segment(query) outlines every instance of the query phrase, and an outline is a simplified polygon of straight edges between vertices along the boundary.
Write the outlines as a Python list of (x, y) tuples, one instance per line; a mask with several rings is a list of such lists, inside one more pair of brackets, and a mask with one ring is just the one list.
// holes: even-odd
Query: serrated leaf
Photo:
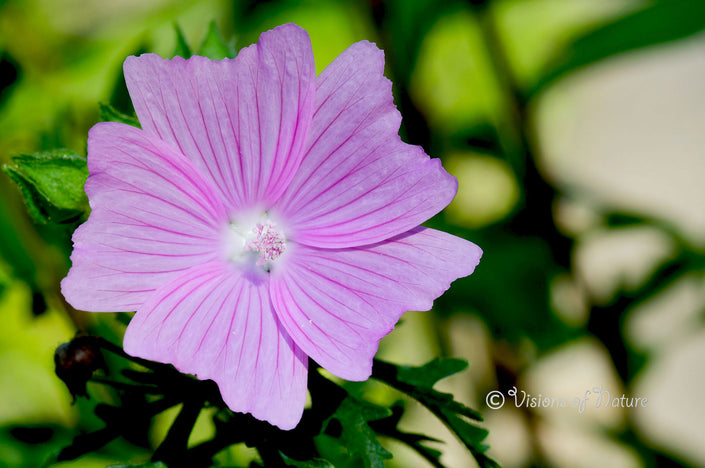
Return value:
[(463, 361), (455, 359), (436, 359), (420, 367), (397, 366), (375, 359), (372, 376), (403, 392), (415, 399), (428, 409), (456, 434), (473, 455), (480, 466), (484, 468), (491, 468), (499, 466), (483, 453), (489, 448), (482, 442), (488, 434), (487, 430), (470, 423), (465, 418), (479, 422), (483, 420), (479, 413), (454, 400), (452, 395), (437, 391), (432, 388), (438, 380), (458, 372), (466, 368), (467, 364)]
[(392, 454), (387, 451), (378, 441), (375, 433), (367, 422), (382, 419), (391, 415), (391, 410), (348, 396), (340, 405), (336, 411), (326, 423), (326, 428), (334, 418), (339, 421), (341, 428), (340, 440), (347, 450), (351, 458), (359, 457), (365, 468), (383, 468), (385, 459), (392, 458)]
[(174, 29), (176, 38), (176, 42), (174, 51), (171, 57), (179, 56), (184, 58), (188, 58), (193, 55), (189, 46), (185, 39), (182, 31), (178, 24), (174, 24)]
[(374, 431), (381, 435), (397, 440), (405, 444), (414, 450), (436, 468), (445, 468), (443, 464), (440, 462), (441, 452), (425, 445), (424, 442), (435, 442), (440, 443), (441, 441), (421, 434), (409, 433), (402, 431), (397, 427), (404, 412), (404, 403), (401, 399), (391, 407), (392, 413), (389, 417), (369, 423)]
[(439, 381), (446, 377), (465, 370), (468, 366), (466, 361), (459, 359), (445, 358), (447, 359), (435, 359), (419, 367), (401, 366), (397, 366), (397, 378), (402, 382), (422, 388), (430, 389)]
[(99, 103), (100, 113), (100, 120), (108, 122), (117, 122), (127, 124), (138, 128), (142, 128), (141, 127), (137, 118), (121, 112), (116, 109), (112, 105), (104, 103)]
[(80, 219), (88, 210), (88, 202), (84, 191), (84, 187), (88, 174), (86, 159), (69, 150), (54, 150), (30, 155), (21, 155), (12, 158), (12, 163), (3, 167), (4, 170), (20, 189), (30, 213), (37, 222), (44, 223), (71, 223)]
[(291, 458), (280, 452), (281, 457), (287, 466), (298, 468), (335, 468), (333, 464), (327, 460), (318, 458), (302, 461), (295, 460)]
[(204, 56), (213, 60), (221, 60), (225, 58), (233, 58), (235, 55), (234, 50), (225, 42), (216, 25), (215, 22), (211, 22), (205, 37), (198, 51), (198, 55)]
[(435, 359), (420, 367), (397, 366), (396, 378), (398, 382), (405, 384), (413, 394), (409, 395), (424, 403), (424, 401), (434, 404), (448, 412), (457, 413), (477, 421), (482, 421), (481, 414), (454, 400), (452, 395), (433, 390), (433, 386), (440, 380), (463, 370), (467, 368), (467, 363), (462, 360), (445, 358), (447, 359)]

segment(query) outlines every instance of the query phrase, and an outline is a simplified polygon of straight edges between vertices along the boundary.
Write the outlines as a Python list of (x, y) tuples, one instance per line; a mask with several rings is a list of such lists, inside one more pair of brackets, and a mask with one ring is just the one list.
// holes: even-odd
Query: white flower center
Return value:
[(285, 252), (287, 244), (286, 238), (276, 224), (265, 215), (253, 222), (231, 222), (230, 227), (230, 246), (229, 260), (248, 268), (255, 266), (265, 271), (269, 272), (277, 259)]

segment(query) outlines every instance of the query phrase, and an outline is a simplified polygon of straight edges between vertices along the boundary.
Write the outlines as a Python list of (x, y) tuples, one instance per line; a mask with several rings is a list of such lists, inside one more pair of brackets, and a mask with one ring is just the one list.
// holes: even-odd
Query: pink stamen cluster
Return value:
[(256, 237), (247, 244), (246, 249), (260, 253), (260, 256), (255, 265), (262, 266), (273, 260), (277, 259), (284, 251), (286, 246), (284, 237), (274, 228), (269, 224), (258, 223), (253, 230)]

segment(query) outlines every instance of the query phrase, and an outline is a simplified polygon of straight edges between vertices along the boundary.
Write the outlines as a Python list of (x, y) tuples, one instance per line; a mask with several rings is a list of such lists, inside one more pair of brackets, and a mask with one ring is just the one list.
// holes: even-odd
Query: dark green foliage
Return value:
[(19, 65), (10, 54), (5, 51), (0, 51), (0, 108), (2, 108), (19, 78), (20, 78), (21, 72)]
[(119, 465), (111, 465), (105, 468), (168, 468), (167, 465), (162, 462), (150, 462), (142, 464)]
[(110, 104), (100, 103), (100, 120), (108, 122), (117, 122), (122, 123), (140, 128), (139, 120), (133, 115), (129, 115), (121, 112), (111, 105)]
[(376, 434), (368, 424), (368, 422), (382, 419), (391, 415), (391, 410), (348, 396), (340, 405), (329, 421), (324, 424), (324, 431), (330, 428), (332, 421), (337, 421), (340, 434), (338, 438), (342, 446), (346, 448), (348, 463), (356, 464), (361, 462), (365, 468), (383, 468), (385, 459), (393, 457), (377, 440)]
[(477, 422), (483, 421), (481, 415), (477, 412), (454, 400), (452, 395), (433, 390), (435, 383), (443, 378), (464, 370), (468, 366), (465, 361), (454, 359), (436, 359), (420, 367), (398, 366), (376, 360), (373, 369), (373, 377), (384, 382), (410, 396), (427, 408), (453, 431), (473, 454), (481, 467), (497, 467), (496, 463), (484, 454), (489, 447), (482, 443), (489, 432), (466, 420)]
[(438, 450), (429, 447), (424, 443), (431, 442), (440, 443), (440, 441), (421, 434), (409, 433), (403, 432), (397, 427), (405, 409), (404, 401), (399, 400), (391, 409), (392, 413), (386, 418), (374, 421), (370, 425), (377, 433), (386, 437), (398, 440), (414, 450), (436, 468), (445, 468), (440, 461), (442, 453)]
[[(403, 432), (397, 428), (405, 406), (399, 402), (391, 408), (382, 407), (349, 395), (344, 389), (313, 370), (309, 382), (313, 406), (306, 410), (299, 425), (291, 431), (282, 431), (249, 415), (230, 412), (221, 399), (217, 386), (211, 381), (200, 381), (176, 371), (173, 367), (128, 356), (121, 348), (99, 337), (82, 336), (75, 338), (73, 347), (90, 348), (95, 354), (104, 352), (139, 365), (143, 370), (128, 367), (98, 371), (98, 366), (92, 366), (87, 381), (111, 388), (117, 393), (119, 405), (98, 402), (93, 411), (102, 424), (95, 430), (76, 436), (72, 442), (59, 451), (53, 459), (57, 461), (71, 460), (102, 448), (120, 437), (138, 447), (147, 447), (152, 418), (166, 409), (180, 405), (180, 411), (167, 433), (152, 455), (152, 462), (164, 462), (170, 467), (210, 466), (215, 455), (228, 446), (242, 443), (257, 449), (266, 466), (286, 465), (305, 468), (347, 467), (383, 468), (385, 460), (393, 457), (380, 442), (379, 436), (398, 440), (410, 447), (436, 467), (441, 468), (440, 452), (424, 445), (437, 440), (423, 435)], [(486, 448), (481, 442), (487, 432), (465, 422), (463, 418), (479, 421), (480, 417), (476, 412), (453, 400), (451, 395), (432, 390), (435, 382), (466, 367), (462, 360), (433, 360), (420, 368), (398, 366), (379, 361), (375, 362), (375, 377), (416, 399), (448, 425), (465, 443), (483, 467), (496, 467), (483, 453)], [(212, 439), (195, 446), (188, 446), (188, 440), (198, 417), (204, 407), (220, 408), (213, 418), (216, 432)]]
[(88, 174), (85, 158), (72, 151), (66, 150), (54, 150), (27, 155), (20, 155), (12, 158), (12, 163), (2, 168), (17, 185), (23, 195), (28, 209), (33, 218), (40, 223), (73, 223), (77, 221), (88, 212), (88, 205), (87, 198), (83, 190)]
[(172, 57), (180, 56), (184, 58), (188, 58), (193, 55), (180, 27), (175, 23), (174, 28), (176, 39), (176, 43)]
[(281, 454), (283, 460), (286, 464), (288, 466), (296, 468), (335, 468), (333, 464), (326, 460), (320, 458), (304, 461), (298, 461), (286, 456), (287, 455)]

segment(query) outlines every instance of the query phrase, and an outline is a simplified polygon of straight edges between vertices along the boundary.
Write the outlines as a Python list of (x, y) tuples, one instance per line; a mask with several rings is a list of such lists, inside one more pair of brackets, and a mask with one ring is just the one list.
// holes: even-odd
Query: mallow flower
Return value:
[(227, 406), (288, 430), (296, 426), (305, 408), (308, 358), (342, 379), (359, 381), (368, 378), (379, 343), (406, 310), (427, 310), (455, 279), (472, 274), (482, 250), (466, 240), (419, 225), (443, 209), (455, 195), (458, 182), (420, 148), (403, 143), (398, 134), (401, 118), (393, 102), (391, 82), (384, 77), (384, 53), (366, 40), (351, 45), (316, 78), (310, 39), (302, 28), (289, 23), (262, 34), (257, 43), (241, 50), (236, 58), (215, 61), (202, 57), (163, 59), (153, 53), (125, 59), (124, 77), (142, 129), (118, 123), (98, 123), (88, 135), (88, 178), (85, 188), (93, 212), (74, 233), (71, 271), (62, 283), (62, 292), (71, 305), (85, 311), (136, 311), (124, 337), (124, 350), (131, 355), (174, 365), (180, 371), (216, 381)]

